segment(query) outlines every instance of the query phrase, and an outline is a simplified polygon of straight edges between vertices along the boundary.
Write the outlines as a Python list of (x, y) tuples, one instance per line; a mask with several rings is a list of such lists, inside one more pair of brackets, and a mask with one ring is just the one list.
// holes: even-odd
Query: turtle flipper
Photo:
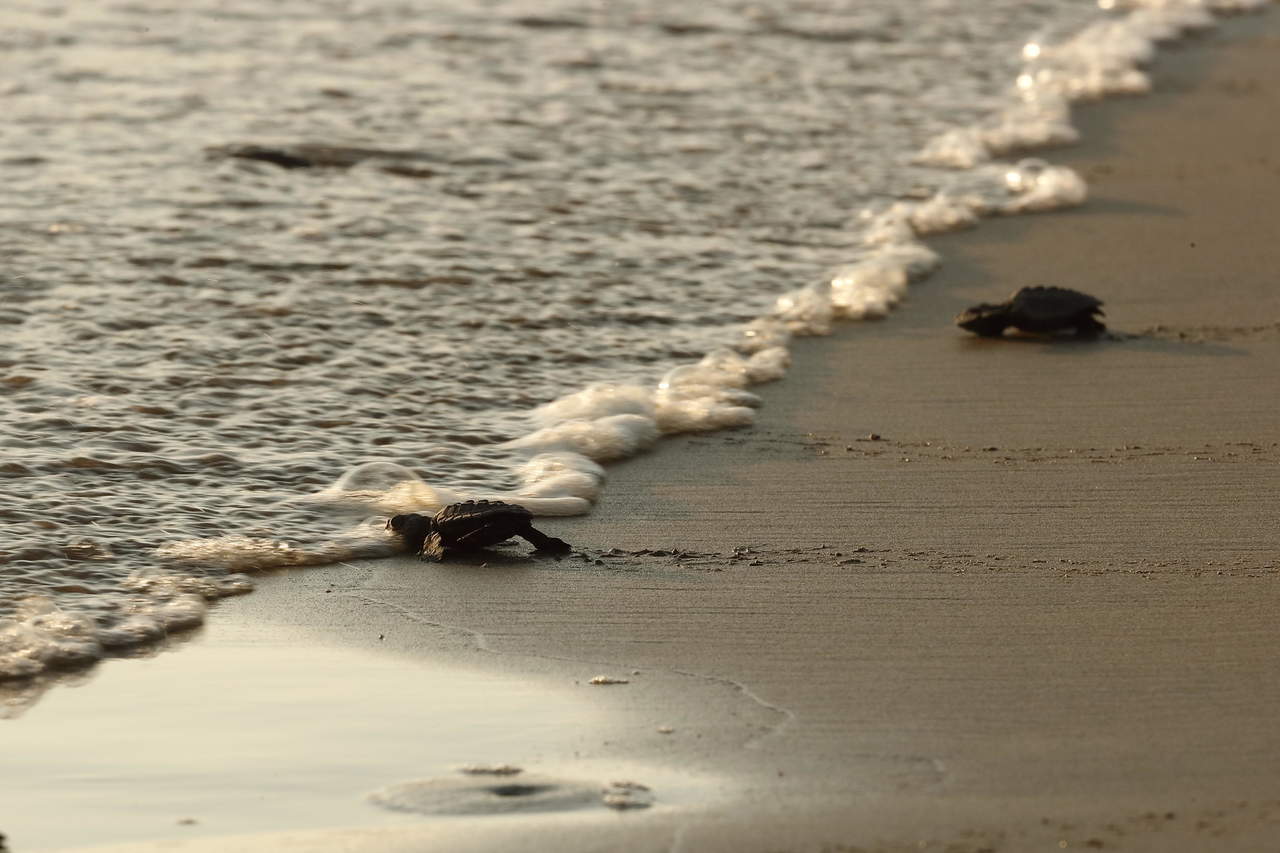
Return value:
[(563, 540), (543, 534), (530, 525), (518, 534), (535, 546), (536, 550), (557, 553), (568, 553), (571, 549), (571, 545)]
[(421, 558), (439, 562), (443, 561), (445, 554), (445, 550), (442, 538), (438, 532), (434, 532), (425, 538), (420, 553)]
[(1106, 325), (1092, 315), (1077, 323), (1075, 328), (1076, 334), (1080, 337), (1096, 337), (1106, 330)]

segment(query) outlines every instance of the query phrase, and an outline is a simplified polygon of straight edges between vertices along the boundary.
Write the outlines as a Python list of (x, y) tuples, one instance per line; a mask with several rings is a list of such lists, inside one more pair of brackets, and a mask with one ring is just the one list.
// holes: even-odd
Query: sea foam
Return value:
[(206, 610), (205, 598), (197, 594), (181, 591), (181, 583), (174, 582), (161, 589), (138, 589), (138, 594), (122, 602), (115, 619), (103, 625), (86, 615), (63, 611), (47, 596), (30, 596), (21, 603), (13, 619), (0, 620), (0, 680), (34, 676), (46, 670), (81, 666), (99, 660), (109, 649), (133, 646), (162, 639), (170, 632), (196, 626), (203, 621)]
[(1136, 0), (1127, 4), (1118, 0), (1099, 0), (1099, 8), (1114, 15), (1092, 23), (1071, 37), (1053, 45), (1030, 40), (1022, 49), (1026, 65), (1016, 79), (1006, 106), (977, 126), (952, 129), (932, 140), (916, 158), (921, 164), (968, 169), (1013, 150), (1075, 142), (1080, 135), (1070, 122), (1070, 103), (1114, 95), (1144, 94), (1152, 88), (1150, 78), (1141, 68), (1153, 58), (1159, 43), (1214, 25), (1213, 12), (1239, 12), (1259, 9), (1270, 4), (1270, 0)]

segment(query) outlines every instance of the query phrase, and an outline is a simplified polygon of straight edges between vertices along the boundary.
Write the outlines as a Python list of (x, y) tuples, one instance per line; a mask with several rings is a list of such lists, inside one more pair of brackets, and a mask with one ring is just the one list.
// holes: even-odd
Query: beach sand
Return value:
[[(372, 827), (179, 841), (127, 850), (355, 850), (1014, 851), (1072, 849), (1178, 851), (1271, 849), (1280, 835), (1280, 634), (1274, 614), (1280, 606), (1280, 232), (1280, 14), (1235, 18), (1164, 51), (1153, 68), (1154, 94), (1078, 107), (1082, 145), (1037, 154), (1078, 169), (1090, 183), (1091, 199), (1079, 210), (987, 221), (976, 231), (931, 239), (944, 264), (886, 321), (842, 326), (830, 337), (798, 341), (790, 377), (760, 390), (766, 401), (755, 429), (669, 440), (649, 455), (612, 467), (606, 495), (592, 516), (539, 525), (581, 549), (571, 558), (525, 560), (522, 547), (493, 552), (483, 570), (466, 560), (435, 566), (400, 557), (266, 577), (253, 595), (218, 605), (212, 622), (315, 640), (315, 666), (333, 646), (416, 667), (440, 662), (531, 684), (586, 709), (555, 735), (535, 725), (525, 746), (508, 742), (478, 757), (564, 778), (606, 781), (621, 775), (654, 788), (654, 808), (417, 819)], [(957, 310), (1036, 282), (1076, 287), (1103, 298), (1113, 336), (1099, 341), (978, 340), (951, 326)], [(513, 701), (505, 725), (520, 731), (525, 712)], [(333, 689), (359, 695), (360, 681), (341, 677)], [(449, 767), (423, 765), (418, 778), (441, 778)], [(40, 726), (39, 704), (18, 724)], [(602, 673), (628, 683), (591, 685)]]

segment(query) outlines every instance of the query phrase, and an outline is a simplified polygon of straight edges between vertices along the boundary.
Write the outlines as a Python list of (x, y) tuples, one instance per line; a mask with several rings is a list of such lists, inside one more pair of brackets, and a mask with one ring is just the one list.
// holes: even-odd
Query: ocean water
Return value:
[(908, 285), (938, 263), (922, 237), (993, 216), (1081, 203), (1084, 182), (1029, 149), (1072, 141), (1071, 101), (1147, 89), (1142, 67), (1161, 41), (1212, 24), (1214, 12), (1261, 8), (1265, 0), (860, 0), (673, 3), (471, 0), (416, 4), (387, 0), (73, 2), (14, 0), (0, 21), (6, 125), (0, 167), (8, 189), (0, 203), (0, 447), (0, 681), (19, 682), (201, 623), (210, 600), (252, 589), (252, 570), (393, 553), (384, 516), (466, 497), (509, 496), (541, 514), (587, 513), (604, 486), (604, 463), (639, 452), (667, 433), (748, 426), (759, 402), (749, 387), (785, 376), (788, 339), (890, 311)]

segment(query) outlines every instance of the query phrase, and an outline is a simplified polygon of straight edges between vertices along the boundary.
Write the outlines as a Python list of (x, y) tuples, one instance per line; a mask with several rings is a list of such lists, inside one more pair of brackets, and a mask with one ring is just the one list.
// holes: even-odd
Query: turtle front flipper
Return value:
[(1008, 303), (995, 304), (983, 303), (965, 310), (955, 317), (956, 324), (961, 328), (983, 337), (1000, 337), (1011, 322)]
[(438, 562), (442, 562), (445, 555), (445, 547), (441, 536), (439, 532), (434, 532), (425, 538), (420, 553), (421, 558)]
[(1093, 316), (1089, 316), (1077, 323), (1075, 327), (1076, 334), (1080, 337), (1096, 337), (1106, 331), (1106, 325)]
[(537, 550), (555, 553), (568, 553), (571, 549), (571, 545), (563, 540), (542, 533), (531, 526), (529, 526), (517, 534), (530, 542)]

